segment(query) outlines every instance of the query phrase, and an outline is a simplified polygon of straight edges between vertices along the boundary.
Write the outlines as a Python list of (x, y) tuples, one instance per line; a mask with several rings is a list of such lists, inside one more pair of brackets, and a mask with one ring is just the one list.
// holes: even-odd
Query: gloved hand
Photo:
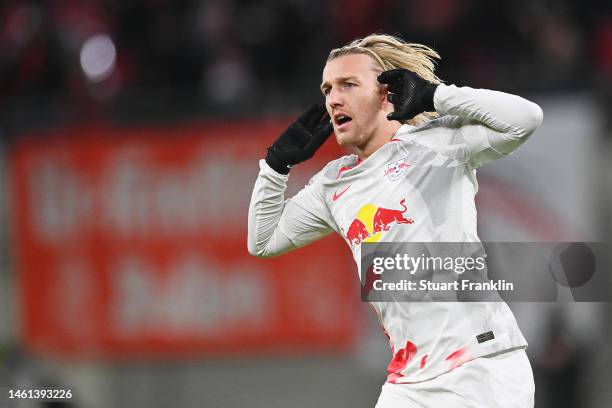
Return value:
[(433, 98), (437, 85), (429, 82), (425, 80), (415, 73), (406, 69), (393, 69), (382, 73), (377, 78), (379, 82), (388, 86), (389, 93), (387, 98), (394, 105), (394, 112), (387, 115), (388, 120), (395, 120), (399, 121), (412, 119), (415, 116), (423, 112), (435, 111)]
[(312, 157), (316, 151), (332, 133), (332, 124), (324, 104), (314, 104), (283, 132), (269, 149), (265, 160), (270, 167), (279, 173), (284, 174), (288, 174), (291, 167), (304, 161)]

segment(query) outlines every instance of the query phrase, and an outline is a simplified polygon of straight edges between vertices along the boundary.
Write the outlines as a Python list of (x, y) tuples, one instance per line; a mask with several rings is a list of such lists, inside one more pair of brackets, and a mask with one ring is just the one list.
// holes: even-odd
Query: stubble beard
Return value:
[(340, 146), (347, 148), (351, 147), (359, 149), (363, 146), (366, 146), (373, 135), (368, 136), (366, 130), (360, 127), (356, 126), (355, 129), (348, 132), (345, 132), (339, 136), (337, 136), (337, 141)]

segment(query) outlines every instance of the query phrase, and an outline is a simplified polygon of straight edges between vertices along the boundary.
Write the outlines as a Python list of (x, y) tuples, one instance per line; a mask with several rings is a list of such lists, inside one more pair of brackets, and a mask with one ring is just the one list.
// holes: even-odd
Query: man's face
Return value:
[(326, 107), (329, 114), (332, 119), (334, 131), (338, 142), (341, 146), (350, 146), (361, 147), (367, 145), (380, 128), (384, 127), (387, 122), (385, 109), (387, 105), (386, 96), (386, 89), (378, 83), (377, 77), (380, 72), (373, 57), (363, 54), (348, 54), (329, 61), (324, 68), (321, 89), (326, 99)]

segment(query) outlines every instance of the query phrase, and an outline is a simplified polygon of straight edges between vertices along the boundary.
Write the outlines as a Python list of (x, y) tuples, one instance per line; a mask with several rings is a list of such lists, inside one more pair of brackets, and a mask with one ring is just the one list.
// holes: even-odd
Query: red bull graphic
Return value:
[(403, 376), (402, 372), (407, 366), (415, 356), (417, 352), (417, 348), (415, 344), (408, 340), (405, 347), (400, 349), (395, 352), (395, 348), (392, 346), (393, 357), (387, 367), (388, 376), (387, 377), (387, 381), (391, 383), (396, 383), (397, 379)]
[(423, 369), (425, 367), (427, 358), (428, 356), (428, 354), (425, 354), (421, 359), (420, 365), (420, 369)]
[(456, 368), (468, 361), (471, 360), (471, 357), (467, 351), (469, 347), (465, 346), (455, 351), (447, 356), (445, 360), (449, 362), (451, 370)]
[(371, 236), (367, 229), (365, 225), (362, 221), (358, 219), (354, 219), (349, 228), (346, 236), (350, 243), (355, 244), (360, 244), (364, 240)]
[[(358, 245), (362, 242), (375, 242), (379, 241), (383, 233), (389, 231), (394, 224), (414, 224), (414, 219), (405, 217), (407, 210), (405, 203), (405, 199), (402, 199), (399, 204), (404, 209), (392, 209), (376, 206), (372, 204), (366, 204), (360, 209), (346, 232), (345, 237), (351, 246)], [(345, 229), (341, 229), (343, 233)]]
[(407, 208), (404, 203), (405, 203), (405, 199), (400, 200), (400, 204), (403, 208), (403, 210), (386, 209), (386, 208), (379, 207), (373, 219), (374, 229), (374, 234), (383, 231), (389, 231), (390, 225), (394, 223), (405, 224), (411, 224), (415, 221), (409, 218), (405, 218), (403, 215), (407, 210)]
[[(391, 345), (393, 356), (387, 367), (387, 382), (392, 383), (397, 383), (398, 379), (404, 376), (402, 373), (416, 356), (418, 352), (417, 346), (412, 342), (408, 340), (403, 348), (396, 351), (392, 343)], [(467, 345), (451, 353), (451, 354), (444, 359), (450, 363), (449, 369), (452, 370), (458, 367), (472, 358), (467, 350)], [(428, 354), (425, 354), (420, 357), (419, 369), (424, 369), (427, 363)]]

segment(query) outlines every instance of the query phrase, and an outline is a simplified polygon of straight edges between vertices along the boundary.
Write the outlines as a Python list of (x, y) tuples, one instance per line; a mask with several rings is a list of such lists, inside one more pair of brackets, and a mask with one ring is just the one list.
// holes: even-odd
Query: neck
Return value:
[(377, 129), (374, 136), (369, 139), (367, 143), (362, 146), (356, 146), (356, 153), (361, 160), (365, 160), (385, 144), (390, 141), (401, 126), (400, 122), (394, 121), (387, 121), (385, 117), (386, 123), (381, 128)]

